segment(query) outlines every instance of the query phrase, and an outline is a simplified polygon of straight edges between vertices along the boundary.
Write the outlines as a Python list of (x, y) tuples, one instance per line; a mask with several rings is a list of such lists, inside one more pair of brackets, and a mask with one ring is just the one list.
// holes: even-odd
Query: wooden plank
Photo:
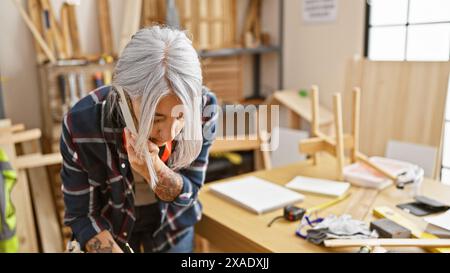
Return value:
[(319, 110), (320, 112), (319, 105), (319, 89), (317, 85), (313, 85), (311, 89), (311, 108), (312, 112), (311, 121), (311, 136), (317, 136), (319, 131), (319, 119), (320, 115)]
[(211, 147), (211, 152), (217, 152), (238, 151), (246, 151), (258, 149), (260, 148), (261, 144), (260, 140), (255, 136), (248, 136), (248, 139), (242, 140), (233, 140), (219, 139), (215, 141)]
[[(42, 27), (41, 8), (39, 0), (28, 0), (27, 3), (28, 11), (31, 20), (39, 33), (42, 34)], [(34, 42), (37, 59), (37, 62), (40, 64), (44, 63), (48, 59), (45, 54), (43, 50), (39, 44), (35, 39)]]
[(110, 16), (110, 11), (109, 0), (98, 0), (98, 17), (100, 34), (100, 38), (102, 50), (102, 54), (109, 56), (113, 56), (113, 47), (112, 36)]
[(379, 190), (375, 189), (356, 187), (350, 199), (350, 201), (347, 205), (343, 210), (343, 214), (351, 214), (352, 218), (364, 221), (368, 215), (379, 193)]
[(80, 41), (78, 27), (78, 23), (76, 11), (76, 6), (74, 5), (67, 4), (68, 17), (70, 33), (71, 46), (73, 54), (73, 58), (81, 58), (82, 56), (81, 46)]
[[(361, 88), (361, 102), (360, 141), (360, 150), (370, 156), (384, 156), (388, 140), (395, 140), (432, 146), (438, 149), (442, 146), (441, 138), (442, 134), (446, 99), (448, 88), (448, 79), (450, 68), (450, 62), (400, 62), (357, 60), (352, 60), (349, 65), (345, 90), (350, 93), (356, 85)], [(351, 123), (351, 117), (347, 120)]]
[(24, 124), (16, 124), (11, 126), (5, 127), (0, 127), (0, 136), (3, 133), (12, 133), (19, 132), (25, 130), (25, 128)]
[[(30, 184), (30, 189), (34, 206), (34, 211), (36, 215), (36, 220), (39, 233), (39, 237), (43, 253), (55, 253), (62, 252), (64, 248), (63, 247), (62, 232), (55, 204), (52, 190), (47, 172), (45, 167), (40, 167), (38, 168), (32, 168), (27, 170)], [(41, 152), (40, 149), (33, 148), (33, 147), (30, 143), (22, 144), (23, 150), (26, 153)]]
[(32, 154), (24, 155), (17, 157), (15, 166), (17, 169), (32, 168), (47, 166), (52, 165), (61, 164), (62, 162), (62, 158), (60, 154), (58, 153), (50, 154), (46, 154), (44, 155), (39, 153), (37, 154)]
[(55, 45), (52, 32), (52, 22), (50, 16), (49, 6), (47, 1), (41, 0), (40, 0), (42, 17), (41, 15), (42, 21), (42, 29), (43, 29), (42, 33), (45, 40), (53, 54), (55, 54), (57, 58)]
[[(311, 129), (311, 136), (317, 136), (319, 131), (319, 115), (320, 117), (319, 108), (319, 89), (317, 85), (313, 85), (311, 89), (311, 108), (312, 112)], [(313, 159), (313, 163), (315, 166), (318, 162), (318, 155), (319, 154), (315, 153), (312, 155)]]
[(67, 5), (66, 3), (62, 5), (61, 10), (60, 18), (61, 24), (62, 39), (63, 39), (65, 46), (66, 54), (69, 59), (73, 57), (72, 43), (71, 40), (70, 27), (69, 16), (68, 3)]
[(353, 144), (354, 144), (352, 149), (351, 150), (351, 155), (352, 163), (355, 163), (357, 160), (357, 152), (359, 151), (360, 123), (360, 104), (361, 92), (360, 88), (356, 87), (355, 87), (353, 91), (353, 111), (352, 128)]
[[(280, 90), (282, 91), (277, 91), (272, 95), (275, 101), (286, 107), (290, 109), (299, 115), (308, 122), (312, 122), (311, 99), (301, 97), (296, 90)], [(319, 113), (320, 111), (319, 120), (319, 125), (322, 126), (332, 125), (334, 121), (333, 113), (324, 107), (319, 106)]]
[(35, 253), (39, 252), (38, 238), (36, 230), (36, 226), (31, 196), (29, 183), (25, 169), (17, 171), (18, 176), (17, 179), (17, 183), (13, 189), (11, 197), (16, 210), (17, 227), (16, 233), (19, 239), (19, 252), (26, 253)]
[(388, 178), (394, 181), (398, 180), (396, 179), (398, 178), (394, 175), (390, 173), (390, 172), (379, 166), (370, 161), (370, 159), (365, 155), (359, 152), (357, 152), (356, 155), (357, 160), (374, 169), (382, 174)]
[(339, 181), (344, 179), (343, 173), (343, 169), (345, 165), (344, 145), (343, 134), (343, 130), (342, 107), (342, 102), (340, 93), (336, 93), (333, 97), (334, 110), (336, 134), (336, 152), (337, 166), (338, 170), (337, 171)]
[(194, 47), (198, 49), (201, 47), (200, 40), (200, 13), (199, 8), (200, 0), (192, 0), (190, 1), (191, 15), (191, 32), (193, 37), (193, 41)]
[(39, 139), (42, 135), (40, 129), (32, 129), (34, 130), (30, 130), (13, 134), (7, 134), (0, 136), (0, 144), (10, 143), (13, 144), (28, 141)]
[(254, 28), (255, 44), (259, 46), (261, 43), (261, 14), (262, 4), (262, 0), (256, 0), (256, 5), (255, 9), (256, 9), (255, 13), (256, 15), (254, 21)]
[(51, 23), (50, 24), (50, 31), (55, 47), (56, 52), (59, 59), (66, 59), (67, 57), (66, 52), (67, 52), (66, 48), (59, 23), (57, 22), (53, 8), (49, 0), (41, 0), (41, 5), (44, 9), (48, 9), (49, 19)]
[(18, 9), (21, 16), (32, 33), (33, 36), (49, 59), (51, 63), (56, 63), (56, 58), (53, 53), (51, 49), (42, 36), (22, 6), (19, 0), (12, 0)]
[(124, 22), (122, 28), (120, 39), (119, 48), (119, 54), (121, 54), (133, 35), (139, 30), (140, 22), (140, 18), (142, 11), (142, 0), (129, 0), (125, 2), (124, 13)]
[[(335, 156), (336, 152), (335, 151), (335, 142), (333, 141), (331, 142), (327, 140), (329, 139), (324, 139), (321, 137), (317, 137), (315, 138), (305, 139), (300, 141), (299, 147), (299, 151), (300, 153), (311, 154), (316, 153), (321, 151), (325, 151), (329, 153), (331, 155)], [(343, 140), (345, 149), (351, 149), (353, 146), (353, 137), (349, 135), (344, 135)]]
[(236, 32), (237, 26), (236, 28), (237, 20), (237, 9), (236, 0), (229, 0), (230, 2), (230, 14), (226, 17), (230, 18), (230, 26), (228, 31), (227, 32), (229, 33), (228, 36), (230, 39), (230, 47), (234, 47), (237, 44), (236, 39)]

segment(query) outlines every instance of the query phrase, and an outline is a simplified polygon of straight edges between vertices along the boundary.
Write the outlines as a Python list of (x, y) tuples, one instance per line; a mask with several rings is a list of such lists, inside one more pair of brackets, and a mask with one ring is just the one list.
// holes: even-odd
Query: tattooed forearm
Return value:
[(94, 238), (87, 244), (87, 248), (90, 253), (111, 253), (113, 252), (114, 242), (110, 241), (112, 240), (107, 240), (106, 244), (101, 245), (103, 244), (102, 243), (98, 238)]
[(157, 171), (158, 178), (158, 182), (156, 187), (154, 191), (159, 198), (164, 201), (169, 202), (173, 201), (180, 193), (182, 189), (183, 185), (183, 181), (180, 175), (173, 171), (166, 166)]

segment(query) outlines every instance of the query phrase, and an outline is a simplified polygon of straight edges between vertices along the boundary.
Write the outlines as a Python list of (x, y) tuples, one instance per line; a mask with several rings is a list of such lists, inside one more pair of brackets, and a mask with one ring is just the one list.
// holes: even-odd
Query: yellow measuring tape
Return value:
[(310, 208), (306, 210), (306, 214), (309, 214), (317, 212), (323, 210), (336, 204), (344, 200), (350, 196), (351, 194), (352, 193), (348, 192), (347, 193), (338, 198), (335, 199), (324, 203)]

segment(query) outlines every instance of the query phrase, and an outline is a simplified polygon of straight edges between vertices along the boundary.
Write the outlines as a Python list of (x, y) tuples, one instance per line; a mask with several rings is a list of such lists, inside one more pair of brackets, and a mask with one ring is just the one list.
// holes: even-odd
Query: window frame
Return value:
[[(427, 25), (438, 24), (450, 24), (450, 20), (446, 21), (435, 21), (415, 23), (409, 23), (410, 13), (410, 8), (411, 0), (407, 0), (408, 4), (407, 5), (407, 19), (405, 24), (397, 24), (375, 25), (371, 25), (370, 23), (371, 9), (371, 5), (369, 4), (370, 0), (365, 0), (365, 22), (364, 45), (364, 50), (363, 50), (365, 58), (369, 59), (370, 28), (374, 27), (378, 28), (387, 27), (402, 26), (406, 27), (405, 40), (405, 45), (403, 57), (402, 61), (412, 61), (407, 59), (408, 45), (408, 32), (409, 26)], [(449, 46), (448, 59), (445, 61), (450, 61), (450, 48)]]

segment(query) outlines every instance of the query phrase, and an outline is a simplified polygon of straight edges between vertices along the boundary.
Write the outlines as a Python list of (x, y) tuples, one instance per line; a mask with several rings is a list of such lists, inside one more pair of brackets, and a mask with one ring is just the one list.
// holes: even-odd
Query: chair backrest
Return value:
[(387, 145), (385, 156), (388, 158), (400, 160), (413, 163), (419, 166), (424, 169), (424, 173), (426, 177), (434, 178), (437, 156), (437, 150), (435, 147), (405, 142), (390, 140)]

